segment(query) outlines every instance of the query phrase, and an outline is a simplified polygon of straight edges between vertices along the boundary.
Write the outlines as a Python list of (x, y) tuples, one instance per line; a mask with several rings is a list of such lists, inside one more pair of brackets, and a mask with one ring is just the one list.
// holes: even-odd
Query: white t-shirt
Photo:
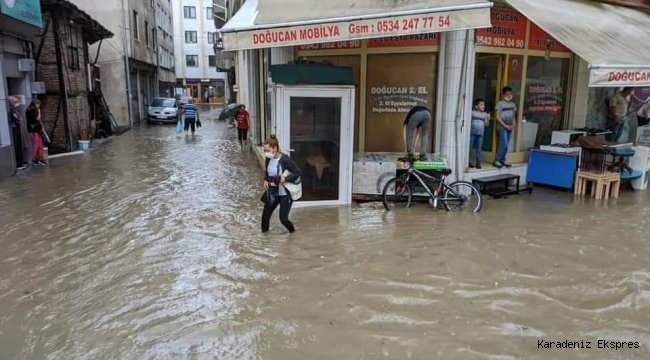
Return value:
[[(274, 158), (270, 159), (267, 169), (268, 175), (268, 176), (273, 177), (278, 175), (282, 175), (283, 171), (282, 167), (279, 162), (279, 159)], [(279, 188), (278, 195), (283, 196), (287, 195), (287, 194), (286, 190), (284, 186), (280, 186)], [(275, 184), (270, 182), (270, 186), (278, 186)]]

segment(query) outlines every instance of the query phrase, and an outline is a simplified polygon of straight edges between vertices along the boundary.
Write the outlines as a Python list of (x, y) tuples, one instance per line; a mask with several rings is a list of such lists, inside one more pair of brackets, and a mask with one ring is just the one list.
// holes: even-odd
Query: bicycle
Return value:
[[(409, 157), (401, 160), (408, 165), (406, 173), (388, 181), (384, 187), (382, 193), (382, 202), (388, 212), (395, 208), (395, 200), (404, 200), (406, 209), (411, 206), (414, 194), (412, 176), (423, 187), (429, 197), (429, 203), (433, 209), (437, 209), (440, 202), (446, 211), (460, 211), (465, 209), (469, 209), (474, 213), (478, 213), (482, 208), (482, 196), (479, 190), (472, 184), (466, 181), (456, 181), (450, 184), (445, 183), (445, 178), (452, 173), (452, 169), (447, 169), (436, 171), (440, 176), (440, 179), (413, 168), (413, 164), (417, 161), (415, 158)], [(433, 181), (438, 184), (433, 191), (422, 178)], [(476, 205), (470, 205), (471, 198), (476, 198)], [(442, 198), (439, 194), (443, 194)]]

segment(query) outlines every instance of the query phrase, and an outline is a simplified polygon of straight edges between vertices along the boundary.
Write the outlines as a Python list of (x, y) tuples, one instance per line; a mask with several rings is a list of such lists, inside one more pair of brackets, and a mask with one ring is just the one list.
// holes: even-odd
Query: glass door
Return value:
[(491, 163), (494, 159), (496, 152), (498, 139), (496, 135), (496, 116), (495, 107), (501, 96), (504, 55), (479, 55), (477, 56), (476, 65), (474, 87), (474, 99), (484, 99), (486, 111), (490, 114), (491, 119), (489, 125), (485, 130), (483, 144), (482, 161), (486, 163)]
[(324, 87), (281, 87), (279, 91), (278, 101), (282, 101), (278, 124), (278, 135), (283, 152), (289, 154), (301, 169), (303, 198), (295, 204), (298, 206), (317, 205), (342, 205), (351, 203), (351, 182), (353, 131), (353, 100), (354, 92), (352, 88), (347, 89)]

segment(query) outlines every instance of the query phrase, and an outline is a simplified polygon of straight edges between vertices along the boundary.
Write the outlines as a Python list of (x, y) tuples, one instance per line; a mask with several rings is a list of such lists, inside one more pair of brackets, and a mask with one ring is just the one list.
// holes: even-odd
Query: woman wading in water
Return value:
[[(294, 183), (299, 181), (301, 171), (296, 163), (287, 155), (281, 153), (276, 135), (271, 135), (266, 141), (264, 145), (264, 153), (266, 158), (265, 165), (265, 176), (263, 185), (265, 190), (262, 200), (265, 204), (262, 216), (261, 228), (263, 233), (268, 232), (270, 219), (276, 208), (280, 205), (280, 210), (279, 217), (281, 222), (291, 234), (295, 231), (295, 227), (289, 219), (289, 215), (293, 201), (289, 192), (285, 186), (286, 183)], [(286, 177), (283, 175), (288, 170)]]

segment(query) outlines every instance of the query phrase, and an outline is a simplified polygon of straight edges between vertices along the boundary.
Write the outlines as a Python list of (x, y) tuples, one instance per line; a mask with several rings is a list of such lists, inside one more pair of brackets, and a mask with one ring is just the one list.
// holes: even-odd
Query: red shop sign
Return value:
[(349, 41), (342, 41), (326, 43), (322, 43), (303, 45), (298, 46), (298, 50), (304, 51), (315, 50), (324, 50), (347, 49), (355, 49), (361, 47), (361, 40), (351, 40)]
[(477, 31), (476, 45), (479, 46), (506, 48), (525, 49), (526, 28), (527, 20), (525, 16), (517, 12), (498, 9), (491, 9), (491, 21), (492, 27), (479, 29)]
[(426, 34), (409, 35), (369, 39), (367, 47), (372, 48), (402, 47), (416, 46), (432, 46), (439, 45), (439, 38), (438, 33), (428, 33)]
[(529, 45), (529, 49), (533, 50), (537, 50), (546, 51), (546, 46), (547, 40), (550, 41), (550, 50), (553, 52), (566, 52), (570, 53), (572, 51), (566, 47), (553, 38), (549, 35), (542, 29), (538, 26), (531, 22), (530, 28)]

